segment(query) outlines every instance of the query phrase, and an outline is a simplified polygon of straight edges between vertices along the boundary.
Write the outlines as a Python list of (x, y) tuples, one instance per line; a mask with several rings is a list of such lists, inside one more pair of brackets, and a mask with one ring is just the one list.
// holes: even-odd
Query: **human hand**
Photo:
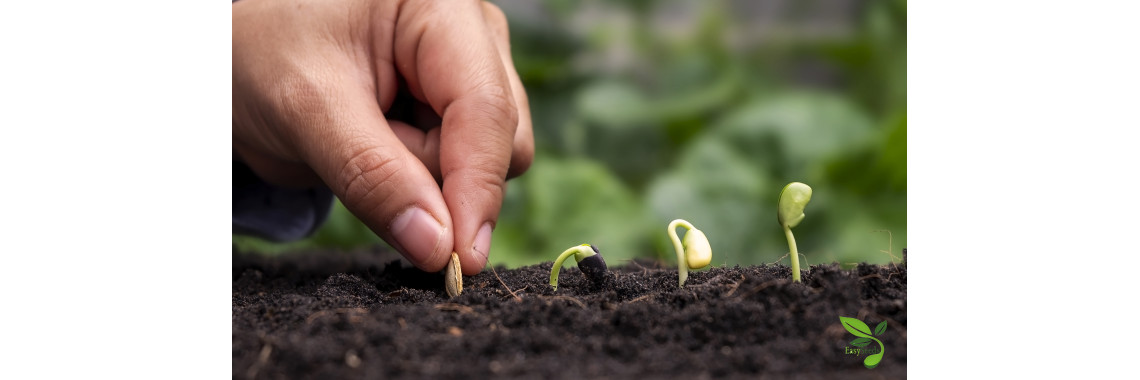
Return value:
[[(234, 152), (265, 181), (284, 186), (306, 186), (324, 182), (356, 217), (423, 271), (441, 271), (453, 251), (458, 252), (464, 274), (475, 275), (485, 266), (507, 179), (526, 171), (533, 157), (533, 136), (526, 95), (511, 60), (506, 18), (496, 6), (481, 1), (381, 0), (242, 0), (233, 4), (232, 79)], [(410, 96), (427, 107), (417, 109), (419, 123), (386, 118), (397, 99)]]

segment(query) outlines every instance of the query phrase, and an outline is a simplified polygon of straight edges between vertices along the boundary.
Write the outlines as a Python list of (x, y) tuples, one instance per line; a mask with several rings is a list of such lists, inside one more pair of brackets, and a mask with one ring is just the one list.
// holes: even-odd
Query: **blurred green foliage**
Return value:
[[(897, 257), (906, 243), (906, 1), (691, 1), (496, 1), (510, 19), (513, 58), (531, 100), (537, 156), (526, 175), (511, 181), (493, 240), (491, 263), (518, 266), (550, 260), (570, 245), (595, 243), (614, 266), (636, 256), (675, 260), (664, 228), (673, 218), (687, 219), (709, 236), (714, 252), (713, 265), (747, 265), (775, 262), (788, 252), (776, 215), (777, 196), (786, 183), (799, 180), (812, 186), (815, 194), (795, 235), (807, 263), (889, 263), (888, 244)], [(328, 246), (345, 248), (381, 242), (338, 204), (326, 226), (310, 239), (285, 245), (273, 245), (235, 236), (238, 248), (272, 251)]]

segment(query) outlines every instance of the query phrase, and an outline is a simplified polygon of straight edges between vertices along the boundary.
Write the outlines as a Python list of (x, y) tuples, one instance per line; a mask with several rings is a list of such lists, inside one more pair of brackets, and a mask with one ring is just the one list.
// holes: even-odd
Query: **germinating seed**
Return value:
[(453, 252), (450, 260), (445, 271), (445, 289), (448, 295), (453, 298), (461, 294), (463, 286), (462, 283), (462, 274), (460, 262), (457, 253)]
[[(589, 280), (596, 285), (602, 285), (606, 279), (607, 266), (600, 253), (585, 258), (578, 262), (578, 267)], [(596, 247), (591, 246), (595, 252), (599, 252)]]

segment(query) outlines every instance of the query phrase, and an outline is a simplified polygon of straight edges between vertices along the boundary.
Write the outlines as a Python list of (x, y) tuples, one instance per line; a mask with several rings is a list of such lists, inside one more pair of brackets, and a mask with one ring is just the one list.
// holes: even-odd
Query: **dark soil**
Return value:
[[(420, 272), (385, 248), (367, 252), (313, 252), (271, 257), (234, 252), (232, 295), (233, 378), (498, 378), (569, 379), (596, 378), (906, 378), (906, 266), (862, 264), (849, 271), (832, 264), (811, 266), (799, 284), (790, 282), (790, 268), (783, 265), (713, 268), (692, 272), (684, 289), (677, 289), (677, 268), (644, 261), (610, 264), (610, 281), (599, 287), (592, 286), (576, 267), (562, 268), (557, 293), (548, 285), (551, 262), (509, 270), (498, 268), (465, 278), (463, 295), (449, 300), (444, 292), (442, 275)], [(855, 338), (839, 323), (839, 316), (858, 318), (873, 328), (887, 320), (887, 330), (878, 337), (886, 348), (882, 362), (874, 369), (864, 368), (864, 355), (846, 353)]]

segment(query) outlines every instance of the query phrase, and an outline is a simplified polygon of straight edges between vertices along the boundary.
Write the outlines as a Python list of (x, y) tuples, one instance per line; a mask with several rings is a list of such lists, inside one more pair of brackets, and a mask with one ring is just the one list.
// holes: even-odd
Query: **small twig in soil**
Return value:
[(689, 286), (695, 289), (712, 288), (719, 288), (724, 284), (717, 284), (716, 281), (722, 279), (723, 274), (719, 274), (713, 278), (696, 285), (691, 285)]
[(491, 270), (494, 275), (507, 291), (513, 296), (516, 301), (521, 301), (521, 298), (505, 284), (505, 282), (500, 278), (495, 269), (494, 266), (491, 266)]
[(656, 294), (648, 294), (638, 297), (637, 297), (628, 301), (625, 302), (627, 303), (633, 303), (647, 299), (655, 295)]
[(631, 259), (632, 260), (628, 260), (628, 262), (642, 269), (642, 273), (644, 276), (647, 272), (648, 274), (648, 268), (646, 268), (638, 263), (636, 261)]
[[(346, 314), (363, 313), (367, 314), (369, 310), (362, 308), (339, 308), (331, 310), (321, 310), (309, 315), (306, 319), (306, 324), (310, 324), (316, 319), (322, 316), (329, 314)], [(350, 319), (350, 322), (356, 322), (356, 320)]]
[(894, 268), (894, 272), (889, 269), (887, 270), (888, 274), (887, 278), (883, 281), (889, 281), (895, 273), (896, 274), (901, 274), (901, 270), (899, 268), (898, 264), (892, 263), (891, 263), (889, 268)]
[(893, 243), (893, 238), (892, 234), (890, 230), (882, 229), (877, 230), (873, 230), (870, 232), (884, 232), (888, 233), (888, 250), (884, 251), (880, 249), (880, 252), (888, 254), (891, 258), (892, 264), (896, 263), (900, 259), (892, 253)]
[(755, 294), (767, 288), (778, 284), (784, 282), (784, 280), (771, 280), (761, 284), (757, 287), (750, 290), (746, 293), (737, 298), (744, 298), (751, 295)]
[(457, 311), (461, 313), (461, 314), (473, 312), (473, 308), (468, 306), (452, 303), (447, 303), (443, 304), (438, 304), (433, 306), (438, 310), (445, 311)]
[(270, 356), (272, 352), (272, 346), (267, 343), (263, 347), (259, 354), (258, 361), (253, 364), (246, 372), (247, 378), (254, 378), (257, 374), (261, 367), (267, 363)]
[(566, 296), (548, 296), (544, 297), (544, 298), (548, 299), (546, 302), (548, 305), (550, 304), (549, 299), (553, 299), (559, 299), (571, 301), (579, 306), (584, 309), (586, 309), (586, 306), (580, 301), (574, 298)]
[(864, 280), (872, 278), (876, 278), (883, 279), (883, 277), (877, 273), (873, 273), (875, 274), (872, 274), (860, 277), (859, 280)]
[[(888, 275), (885, 279), (879, 273), (875, 273), (860, 277), (859, 280), (865, 280), (871, 278), (879, 278), (885, 282), (889, 281), (894, 274), (902, 273), (898, 269), (897, 265), (893, 263), (889, 266), (896, 269), (893, 273), (890, 269), (887, 269)], [(888, 267), (884, 265), (883, 267)]]
[(732, 296), (734, 293), (745, 280), (746, 279), (744, 275), (741, 275), (741, 277), (739, 281), (733, 283), (733, 284), (730, 290), (722, 296), (722, 298), (726, 298)]
[[(769, 265), (773, 265), (778, 263), (789, 256), (791, 252), (789, 252), (779, 258), (775, 261), (770, 263), (767, 264)], [(810, 269), (810, 265), (807, 262), (806, 256), (802, 253), (797, 254), (802, 257), (803, 257), (805, 267)]]

